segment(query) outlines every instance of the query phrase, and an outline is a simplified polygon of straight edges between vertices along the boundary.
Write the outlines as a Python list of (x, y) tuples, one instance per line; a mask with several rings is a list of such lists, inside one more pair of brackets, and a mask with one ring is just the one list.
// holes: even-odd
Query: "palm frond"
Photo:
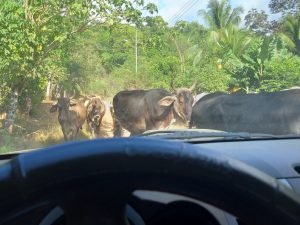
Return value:
[(293, 40), (287, 35), (283, 33), (282, 34), (281, 32), (280, 37), (284, 43), (290, 50), (295, 51), (296, 47), (296, 46)]
[(208, 22), (209, 25), (212, 30), (219, 30), (225, 28), (226, 28), (232, 24), (235, 25), (239, 25), (241, 20), (240, 16), (243, 11), (243, 7), (232, 8), (230, 5), (228, 0), (210, 0), (207, 7), (207, 10), (199, 10), (198, 15), (203, 17), (206, 22)]

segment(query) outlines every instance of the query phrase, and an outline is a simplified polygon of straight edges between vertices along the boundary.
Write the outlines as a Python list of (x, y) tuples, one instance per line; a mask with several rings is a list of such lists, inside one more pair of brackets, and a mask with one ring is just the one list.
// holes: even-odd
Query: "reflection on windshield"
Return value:
[(107, 0), (68, 1), (52, 0), (46, 1), (4, 0), (0, 8), (0, 153), (18, 150), (37, 148), (72, 140), (138, 135), (150, 130), (173, 129), (209, 129), (233, 132), (262, 133), (272, 135), (300, 135), (300, 88), (300, 1), (291, 1), (287, 5), (283, 1), (265, 0), (258, 6), (250, 6), (242, 1), (238, 4), (234, 4), (227, 0), (209, 0), (206, 5), (190, 1), (178, 1), (170, 3), (166, 0), (155, 6), (154, 1), (125, 0), (115, 1)]

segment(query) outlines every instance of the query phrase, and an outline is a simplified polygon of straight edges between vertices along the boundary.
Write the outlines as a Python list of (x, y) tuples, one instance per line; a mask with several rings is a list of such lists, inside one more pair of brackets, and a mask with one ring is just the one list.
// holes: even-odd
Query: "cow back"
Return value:
[(172, 107), (162, 106), (158, 103), (164, 97), (172, 95), (170, 93), (162, 89), (153, 89), (151, 90), (140, 90), (122, 91), (117, 94), (113, 99), (113, 105), (115, 117), (121, 125), (125, 129), (134, 134), (141, 133), (147, 129), (151, 129), (155, 128), (161, 124), (166, 118), (170, 112)]
[(87, 114), (86, 109), (83, 102), (79, 101), (74, 105), (70, 106), (69, 111), (69, 117), (71, 122), (72, 120), (72, 124), (75, 124), (77, 128), (78, 127), (81, 128), (85, 121)]
[(233, 132), (269, 133), (274, 134), (288, 134), (293, 133), (300, 134), (300, 90), (290, 90), (271, 93), (247, 94), (224, 94), (212, 96), (206, 96), (195, 104), (192, 115), (192, 125), (198, 128), (215, 129)]

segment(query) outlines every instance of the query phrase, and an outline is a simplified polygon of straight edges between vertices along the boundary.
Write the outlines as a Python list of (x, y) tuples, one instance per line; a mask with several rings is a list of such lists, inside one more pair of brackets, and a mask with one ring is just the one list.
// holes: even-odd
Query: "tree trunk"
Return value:
[(180, 69), (181, 73), (184, 73), (185, 71), (185, 64), (184, 55), (183, 55), (179, 46), (177, 42), (175, 37), (170, 37), (173, 39), (176, 49), (177, 50), (180, 61)]
[(175, 45), (179, 56), (180, 62), (180, 69), (181, 73), (184, 73), (184, 65), (185, 61), (184, 63), (184, 58), (178, 45), (176, 40), (174, 38)]
[(48, 81), (47, 86), (46, 92), (46, 96), (45, 97), (47, 101), (51, 99), (51, 81)]
[(5, 125), (4, 125), (5, 127), (8, 131), (11, 134), (13, 130), (13, 127), (16, 115), (17, 108), (18, 102), (18, 94), (19, 94), (17, 90), (13, 90), (10, 97), (10, 102), (6, 118)]
[(28, 117), (30, 116), (32, 108), (32, 101), (31, 97), (26, 97), (25, 101), (25, 105), (24, 112), (25, 116)]

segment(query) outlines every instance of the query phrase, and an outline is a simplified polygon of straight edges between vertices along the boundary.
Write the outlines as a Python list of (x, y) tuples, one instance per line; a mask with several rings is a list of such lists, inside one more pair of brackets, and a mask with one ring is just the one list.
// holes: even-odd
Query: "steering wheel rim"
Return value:
[[(127, 224), (123, 219), (123, 215), (127, 196), (134, 190), (141, 189), (163, 191), (185, 195), (213, 205), (227, 211), (252, 224), (296, 224), (300, 224), (300, 199), (298, 195), (276, 180), (256, 169), (241, 162), (200, 146), (194, 146), (190, 144), (147, 138), (116, 138), (114, 139), (102, 139), (68, 143), (33, 152), (20, 155), (0, 167), (0, 221), (10, 221), (5, 215), (21, 213), (20, 202), (29, 203), (59, 189), (65, 190), (74, 184), (83, 193), (83, 198), (87, 197), (86, 193), (92, 193), (89, 197), (94, 198), (95, 190), (100, 187), (101, 191), (99, 194), (101, 201), (95, 201), (94, 206), (102, 202), (109, 203), (114, 209), (100, 216), (109, 217), (117, 216), (121, 219), (110, 224)], [(83, 188), (80, 184), (83, 180), (89, 182), (100, 182), (95, 187)], [(119, 193), (118, 200), (111, 201), (116, 197), (115, 193)], [(116, 185), (112, 190), (111, 184)], [(69, 197), (68, 201), (74, 203)]]

